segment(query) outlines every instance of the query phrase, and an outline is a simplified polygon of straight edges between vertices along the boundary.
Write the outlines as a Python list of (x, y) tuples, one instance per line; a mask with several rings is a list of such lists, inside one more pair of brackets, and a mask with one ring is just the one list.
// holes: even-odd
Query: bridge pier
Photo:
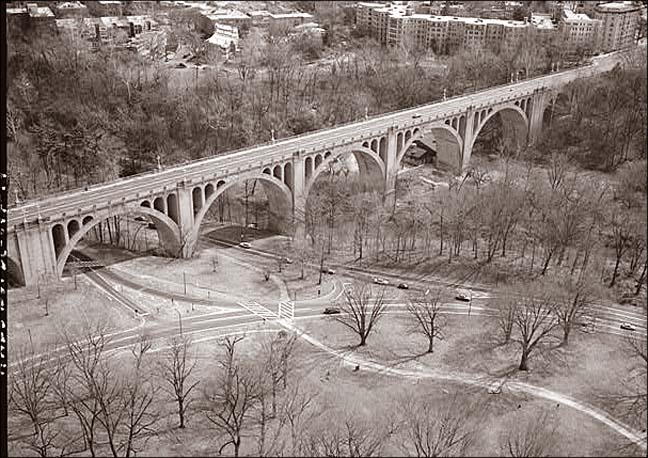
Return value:
[(528, 145), (533, 145), (537, 140), (542, 130), (543, 124), (544, 111), (550, 98), (549, 92), (545, 90), (540, 90), (536, 89), (532, 98), (531, 107), (531, 113), (529, 118), (528, 141)]
[(469, 106), (465, 114), (465, 126), (463, 135), (462, 140), (462, 154), (460, 168), (461, 168), (460, 172), (463, 173), (467, 168), (471, 158), (472, 152), (472, 148), (474, 131), (474, 120), (475, 112), (472, 106)]
[(194, 219), (192, 193), (190, 187), (188, 187), (185, 179), (178, 183), (176, 188), (177, 192), (177, 219), (176, 223), (178, 226), (180, 234), (180, 243), (181, 247), (179, 255), (183, 258), (191, 258), (195, 249), (195, 243), (191, 240), (191, 236), (193, 228)]
[(37, 225), (32, 225), (24, 224), (22, 230), (17, 230), (9, 237), (8, 244), (8, 254), (21, 268), (22, 279), (26, 286), (31, 286), (36, 285), (39, 281), (54, 280), (58, 279), (57, 272), (57, 262), (51, 233), (46, 225), (39, 219)]
[(388, 129), (387, 138), (387, 148), (385, 158), (385, 170), (384, 203), (386, 207), (392, 206), (396, 197), (396, 181), (399, 169), (398, 156), (397, 134), (393, 126)]

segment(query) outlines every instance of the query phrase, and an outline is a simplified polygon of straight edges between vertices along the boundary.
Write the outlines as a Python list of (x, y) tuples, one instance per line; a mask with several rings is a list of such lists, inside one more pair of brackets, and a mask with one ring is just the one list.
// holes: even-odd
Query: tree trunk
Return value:
[(635, 296), (639, 294), (645, 278), (646, 272), (648, 265), (648, 260), (644, 265), (640, 278), (637, 283), (637, 286), (635, 292)]
[(434, 338), (433, 336), (429, 336), (429, 343), (427, 351), (427, 353), (433, 353), (433, 344)]
[(553, 256), (553, 251), (550, 251), (546, 259), (545, 260), (541, 273), (541, 276), (543, 276), (546, 272), (548, 268), (550, 262)]
[(618, 274), (618, 270), (620, 262), (620, 257), (617, 257), (616, 260), (614, 269), (611, 281), (609, 285), (610, 288), (614, 286), (616, 279), (616, 278)]
[(240, 437), (237, 437), (234, 441), (233, 443), (234, 447), (234, 456), (237, 458), (239, 457), (239, 450), (241, 442), (241, 441)]
[(365, 346), (366, 344), (366, 334), (362, 333), (360, 335), (361, 340), (359, 345), (361, 346)]
[(184, 400), (180, 398), (179, 400), (178, 398), (178, 409), (179, 419), (180, 423), (179, 428), (185, 428), (184, 417), (184, 412), (183, 408)]
[(568, 341), (571, 329), (571, 323), (567, 321), (564, 325), (563, 332), (563, 338), (561, 344), (561, 346), (566, 346), (568, 345)]
[(528, 367), (527, 363), (528, 359), (528, 355), (525, 349), (522, 352), (521, 361), (519, 366), (519, 370), (524, 371), (528, 371)]

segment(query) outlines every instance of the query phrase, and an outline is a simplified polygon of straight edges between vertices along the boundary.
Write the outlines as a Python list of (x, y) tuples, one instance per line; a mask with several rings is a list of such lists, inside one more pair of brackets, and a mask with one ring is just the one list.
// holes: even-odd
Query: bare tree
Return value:
[(433, 350), (434, 339), (444, 340), (443, 329), (445, 321), (440, 314), (440, 309), (443, 304), (442, 301), (444, 297), (444, 290), (440, 288), (430, 290), (426, 290), (424, 294), (408, 301), (407, 305), (407, 309), (414, 324), (416, 331), (426, 336), (428, 340), (428, 347), (427, 352), (432, 354)]
[(75, 336), (64, 330), (64, 336), (67, 352), (72, 365), (68, 395), (70, 408), (78, 420), (85, 447), (93, 457), (97, 456), (99, 444), (99, 419), (102, 409), (100, 398), (104, 393), (105, 382), (104, 378), (111, 375), (102, 369), (104, 352), (109, 340), (105, 323), (99, 323), (85, 328), (81, 339), (75, 341)]
[(475, 409), (455, 392), (450, 400), (440, 406), (424, 396), (415, 396), (410, 393), (402, 397), (399, 401), (398, 408), (400, 447), (404, 454), (408, 456), (427, 457), (450, 456), (466, 456), (467, 450), (474, 441), (476, 431), (475, 422), (470, 420), (482, 409)]
[(42, 457), (52, 456), (53, 452), (62, 456), (81, 452), (85, 449), (79, 445), (78, 435), (67, 435), (61, 426), (57, 424), (57, 420), (61, 415), (54, 385), (59, 376), (61, 366), (50, 362), (48, 353), (41, 355), (35, 355), (33, 346), (27, 351), (18, 352), (18, 363), (15, 369), (11, 371), (9, 382), (9, 413), (16, 413), (27, 419), (33, 431), (20, 435), (19, 440), (25, 444), (28, 448)]
[(124, 384), (123, 391), (123, 409), (126, 414), (124, 425), (125, 438), (121, 439), (120, 448), (124, 450), (124, 456), (128, 458), (141, 450), (136, 448), (136, 443), (141, 442), (137, 447), (142, 447), (155, 431), (153, 427), (158, 422), (160, 415), (155, 409), (155, 402), (159, 388), (151, 379), (145, 375), (148, 371), (143, 370), (144, 356), (151, 349), (151, 343), (143, 338), (131, 351), (134, 358), (135, 367), (133, 373), (129, 374)]
[(345, 288), (344, 293), (344, 301), (340, 306), (341, 314), (335, 315), (334, 319), (354, 332), (360, 337), (360, 346), (364, 346), (368, 337), (383, 316), (387, 306), (384, 302), (384, 288), (379, 289), (377, 293), (370, 284), (363, 283), (358, 287)]
[(533, 351), (552, 337), (553, 332), (558, 324), (558, 320), (551, 307), (548, 293), (540, 283), (517, 286), (517, 300), (514, 306), (514, 328), (517, 332), (517, 341), (521, 348), (521, 357), (519, 370), (528, 370), (528, 360)]
[(297, 341), (298, 335), (294, 333), (289, 337), (285, 331), (280, 331), (277, 335), (268, 340), (263, 340), (261, 354), (263, 359), (262, 364), (265, 373), (270, 383), (270, 390), (272, 398), (272, 417), (275, 417), (277, 412), (277, 393), (280, 388), (286, 388), (288, 379), (288, 375), (291, 367), (291, 361)]
[(619, 395), (612, 396), (616, 409), (620, 410), (622, 415), (635, 425), (645, 428), (648, 415), (648, 393), (646, 388), (648, 380), (648, 349), (646, 340), (641, 339), (637, 336), (632, 334), (625, 337), (625, 352), (634, 363), (634, 365), (629, 374), (625, 375), (620, 384), (623, 392)]
[(498, 330), (502, 337), (502, 344), (505, 345), (510, 342), (513, 330), (515, 318), (515, 313), (517, 302), (513, 292), (508, 289), (504, 289), (503, 292), (502, 297), (496, 299), (495, 307), (497, 311), (497, 320)]
[(540, 413), (538, 417), (528, 419), (525, 421), (519, 418), (512, 424), (500, 438), (500, 447), (503, 453), (507, 456), (519, 458), (542, 457), (552, 456), (550, 448), (554, 440), (556, 429), (556, 422), (549, 417), (548, 410)]
[(303, 441), (301, 436), (303, 435), (305, 425), (310, 423), (316, 418), (319, 412), (313, 408), (317, 394), (305, 391), (298, 382), (293, 384), (289, 387), (283, 407), (282, 415), (286, 418), (290, 428), (291, 448), (290, 453), (293, 457), (303, 454), (302, 445)]
[(381, 428), (375, 425), (369, 426), (368, 422), (350, 414), (337, 413), (337, 416), (343, 415), (344, 421), (336, 421), (332, 418), (328, 418), (320, 424), (319, 428), (305, 435), (303, 448), (307, 456), (318, 457), (371, 457), (380, 455), (385, 441), (385, 435)]
[(253, 409), (258, 401), (260, 393), (259, 383), (253, 372), (240, 364), (236, 355), (236, 346), (245, 336), (233, 337), (226, 337), (222, 344), (225, 349), (225, 354), (218, 362), (218, 373), (214, 384), (204, 390), (204, 395), (208, 405), (206, 417), (220, 432), (224, 433), (226, 439), (218, 449), (219, 455), (229, 445), (233, 446), (235, 458), (239, 456), (242, 440), (246, 434), (246, 429), (253, 419)]
[(582, 277), (576, 282), (570, 277), (557, 278), (547, 283), (546, 287), (550, 294), (551, 306), (554, 314), (558, 321), (558, 325), (562, 328), (563, 334), (561, 345), (567, 345), (570, 334), (574, 327), (587, 324), (584, 320), (589, 319), (594, 319), (591, 315), (594, 310), (590, 307), (593, 284), (588, 277)]
[(170, 388), (166, 390), (174, 399), (177, 403), (178, 407), (179, 428), (185, 428), (186, 412), (192, 400), (190, 396), (194, 388), (199, 384), (199, 379), (192, 383), (190, 379), (192, 373), (196, 365), (195, 357), (190, 352), (191, 341), (190, 337), (181, 336), (171, 338), (168, 349), (159, 365), (162, 378)]

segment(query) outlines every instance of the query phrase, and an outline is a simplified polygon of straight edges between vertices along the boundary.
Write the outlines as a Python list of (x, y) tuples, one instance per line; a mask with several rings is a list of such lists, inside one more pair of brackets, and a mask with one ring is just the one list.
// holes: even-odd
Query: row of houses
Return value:
[(407, 42), (423, 47), (432, 48), (438, 53), (448, 53), (460, 47), (479, 45), (500, 51), (514, 50), (530, 31), (534, 31), (543, 39), (560, 38), (567, 54), (587, 46), (593, 52), (600, 51), (607, 52), (628, 47), (634, 42), (638, 28), (640, 13), (640, 8), (632, 2), (611, 2), (594, 5), (590, 11), (591, 17), (584, 12), (575, 12), (565, 7), (557, 20), (551, 14), (531, 16), (522, 21), (499, 19), (458, 16), (443, 16), (419, 13), (415, 13), (413, 4), (401, 2), (394, 2), (388, 5), (381, 3), (358, 3), (356, 19), (358, 27), (363, 27), (383, 44), (395, 44)]

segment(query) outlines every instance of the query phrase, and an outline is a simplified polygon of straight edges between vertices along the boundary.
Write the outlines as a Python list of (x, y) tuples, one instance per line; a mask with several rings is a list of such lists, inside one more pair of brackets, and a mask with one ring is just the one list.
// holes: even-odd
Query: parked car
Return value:
[(335, 274), (336, 271), (333, 269), (326, 267), (325, 267), (321, 269), (321, 272), (324, 273), (332, 275)]
[(622, 323), (620, 326), (621, 329), (630, 331), (634, 331), (636, 330), (635, 326), (629, 323), (625, 322), (626, 323)]
[(177, 64), (176, 63), (175, 68), (179, 69), (183, 68), (187, 68), (186, 64), (185, 64), (181, 62)]
[(384, 285), (389, 285), (389, 281), (385, 279), (379, 278), (374, 278), (373, 281), (375, 284)]
[(284, 257), (286, 258), (283, 258), (283, 262), (287, 264), (292, 264), (293, 262), (294, 261), (290, 258), (288, 257)]
[(148, 219), (142, 216), (137, 216), (133, 219), (136, 221), (141, 222), (148, 222)]
[(472, 299), (470, 299), (470, 295), (467, 292), (463, 291), (460, 291), (456, 294), (455, 299), (461, 301), (468, 302)]
[(329, 315), (332, 314), (339, 314), (340, 312), (340, 310), (338, 308), (334, 307), (327, 307), (323, 312), (323, 314)]
[(239, 247), (246, 249), (250, 249), (251, 248), (251, 244), (247, 242), (241, 242), (240, 244), (239, 242)]
[(397, 287), (400, 289), (409, 289), (409, 287), (407, 283), (399, 283)]
[(422, 117), (422, 115), (418, 113), (417, 113), (413, 115), (412, 116), (413, 119), (417, 119)]

